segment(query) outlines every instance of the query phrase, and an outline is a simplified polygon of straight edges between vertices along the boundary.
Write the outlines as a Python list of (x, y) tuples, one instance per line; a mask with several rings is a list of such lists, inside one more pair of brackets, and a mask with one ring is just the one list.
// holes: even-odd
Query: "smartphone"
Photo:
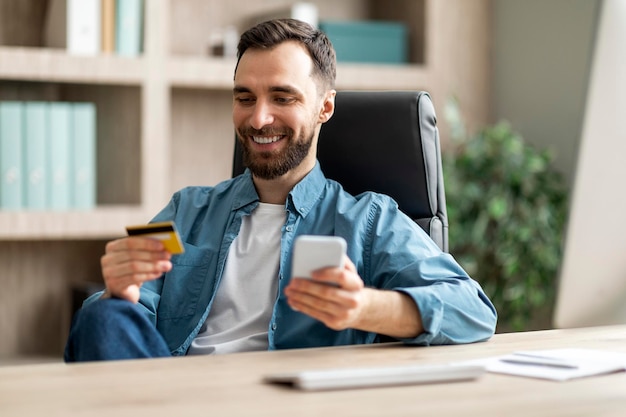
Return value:
[(292, 278), (305, 278), (312, 279), (311, 272), (315, 270), (327, 267), (338, 267), (343, 268), (347, 245), (344, 238), (337, 236), (302, 235), (297, 237), (294, 244), (292, 262)]
[(141, 236), (156, 239), (162, 241), (166, 250), (172, 254), (179, 254), (184, 252), (184, 247), (174, 222), (170, 221), (162, 222), (138, 225), (128, 226), (126, 228), (128, 236)]

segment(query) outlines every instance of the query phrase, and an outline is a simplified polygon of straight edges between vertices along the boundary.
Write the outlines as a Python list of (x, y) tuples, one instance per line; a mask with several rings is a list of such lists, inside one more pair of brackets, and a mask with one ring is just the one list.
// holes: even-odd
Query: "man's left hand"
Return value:
[(424, 331), (419, 310), (411, 297), (399, 291), (366, 288), (352, 261), (346, 255), (344, 268), (325, 268), (312, 272), (312, 280), (294, 277), (285, 289), (288, 304), (295, 310), (308, 315), (322, 322), (328, 327), (337, 331), (352, 328), (386, 335), (397, 338), (412, 338)]
[(345, 255), (344, 268), (324, 268), (312, 272), (312, 279), (306, 279), (294, 277), (285, 290), (289, 305), (295, 310), (308, 315), (322, 322), (328, 327), (335, 330), (342, 330), (347, 328), (358, 327), (358, 321), (368, 300), (366, 289), (351, 260)]

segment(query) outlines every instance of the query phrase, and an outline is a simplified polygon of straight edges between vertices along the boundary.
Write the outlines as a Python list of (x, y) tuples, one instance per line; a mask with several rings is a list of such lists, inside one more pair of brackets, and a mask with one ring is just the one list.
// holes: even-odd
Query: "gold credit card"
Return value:
[(151, 238), (159, 240), (164, 244), (166, 250), (172, 254), (179, 254), (184, 252), (184, 248), (174, 222), (170, 221), (158, 222), (141, 225), (127, 226), (126, 229), (129, 236), (139, 236)]

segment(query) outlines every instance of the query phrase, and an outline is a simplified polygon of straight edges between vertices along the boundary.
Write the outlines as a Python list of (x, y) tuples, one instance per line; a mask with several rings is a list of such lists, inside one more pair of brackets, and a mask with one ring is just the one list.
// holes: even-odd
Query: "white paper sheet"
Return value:
[[(507, 355), (462, 362), (464, 364), (484, 365), (488, 372), (500, 373), (519, 376), (561, 381), (622, 371), (626, 371), (626, 353), (587, 349), (568, 348), (564, 349), (521, 351)], [(511, 363), (506, 360), (524, 361), (524, 358), (531, 358), (539, 363)]]

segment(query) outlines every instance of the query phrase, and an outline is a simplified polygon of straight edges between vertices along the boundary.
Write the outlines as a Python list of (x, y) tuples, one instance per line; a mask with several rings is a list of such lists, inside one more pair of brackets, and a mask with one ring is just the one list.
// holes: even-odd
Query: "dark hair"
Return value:
[(246, 50), (251, 49), (269, 49), (289, 40), (300, 42), (307, 50), (313, 62), (313, 73), (329, 89), (334, 88), (336, 76), (336, 55), (331, 42), (323, 32), (302, 21), (294, 19), (276, 19), (261, 23), (249, 29), (243, 33), (238, 44), (236, 72), (239, 62)]

